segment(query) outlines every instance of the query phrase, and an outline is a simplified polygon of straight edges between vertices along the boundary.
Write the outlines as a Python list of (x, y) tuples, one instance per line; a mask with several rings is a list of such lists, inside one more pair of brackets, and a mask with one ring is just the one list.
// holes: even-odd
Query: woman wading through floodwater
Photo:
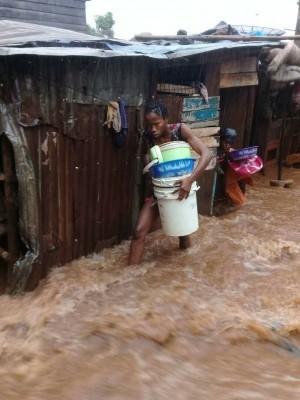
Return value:
[[(181, 200), (188, 197), (193, 183), (199, 178), (209, 163), (212, 156), (208, 148), (194, 135), (192, 131), (187, 125), (182, 123), (172, 124), (167, 123), (169, 114), (167, 107), (162, 103), (158, 101), (152, 101), (145, 105), (145, 116), (146, 130), (143, 136), (143, 145), (142, 154), (144, 165), (147, 165), (150, 161), (150, 157), (149, 152), (151, 147), (155, 145), (161, 145), (168, 142), (175, 141), (185, 141), (202, 157), (193, 172), (189, 177), (183, 179), (179, 179), (177, 183), (180, 184), (180, 188), (174, 192), (178, 192), (178, 199)], [(137, 264), (141, 263), (144, 250), (146, 236), (159, 216), (158, 204), (154, 202), (153, 189), (151, 183), (151, 179), (148, 175), (146, 183), (146, 193), (145, 202), (140, 212), (134, 232), (129, 254), (129, 265)], [(179, 248), (186, 249), (191, 246), (190, 236), (179, 236)]]

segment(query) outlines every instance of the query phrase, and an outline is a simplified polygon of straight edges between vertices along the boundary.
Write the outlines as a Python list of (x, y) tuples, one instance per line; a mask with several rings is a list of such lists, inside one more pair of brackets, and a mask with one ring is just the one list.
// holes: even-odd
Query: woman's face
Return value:
[(167, 133), (167, 127), (168, 119), (157, 115), (156, 113), (149, 113), (145, 115), (145, 119), (146, 127), (151, 133), (154, 139), (158, 138), (162, 136), (166, 133)]

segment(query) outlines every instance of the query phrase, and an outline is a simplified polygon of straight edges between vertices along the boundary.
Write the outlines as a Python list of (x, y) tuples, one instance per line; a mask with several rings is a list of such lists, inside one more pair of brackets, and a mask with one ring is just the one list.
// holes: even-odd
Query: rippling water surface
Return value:
[(229, 400), (250, 399), (300, 399), (300, 169), (285, 169), (284, 178), (293, 178), (296, 183), (289, 188), (269, 187), (270, 176), (255, 176), (255, 187), (247, 191), (247, 203), (240, 210), (222, 217), (201, 217), (201, 228), (193, 235), (193, 247), (186, 251), (178, 250), (176, 239), (166, 236), (159, 230), (149, 235), (144, 260), (141, 266), (125, 267), (129, 248), (129, 241), (54, 270), (50, 276), (35, 292), (14, 298), (2, 296), (0, 300), (0, 399), (66, 400), (189, 399)]

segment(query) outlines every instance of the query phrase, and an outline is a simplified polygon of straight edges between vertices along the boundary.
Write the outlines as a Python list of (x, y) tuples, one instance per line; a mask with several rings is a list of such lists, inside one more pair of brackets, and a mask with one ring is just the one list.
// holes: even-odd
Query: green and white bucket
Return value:
[(171, 161), (179, 159), (192, 158), (191, 150), (190, 146), (186, 142), (182, 141), (171, 141), (173, 142), (168, 142), (161, 145), (156, 145), (150, 148), (150, 161), (157, 159), (159, 163), (160, 162)]

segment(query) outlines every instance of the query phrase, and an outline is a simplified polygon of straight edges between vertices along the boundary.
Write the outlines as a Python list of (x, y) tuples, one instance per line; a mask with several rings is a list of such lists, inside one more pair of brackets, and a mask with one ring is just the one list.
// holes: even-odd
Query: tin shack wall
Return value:
[[(131, 235), (133, 222), (140, 204), (141, 185), (139, 152), (142, 110), (140, 106), (144, 100), (156, 94), (153, 89), (156, 85), (156, 61), (143, 57), (106, 57), (96, 58), (81, 56), (67, 57), (33, 56), (6, 56), (0, 59), (0, 99), (2, 132), (7, 134), (13, 146), (16, 159), (16, 171), (19, 182), (20, 234), (30, 255), (23, 264), (29, 278), (20, 282), (17, 273), (9, 290), (33, 289), (53, 265), (62, 265), (71, 260), (114, 244)], [(226, 87), (220, 91), (220, 74), (222, 62), (256, 56), (257, 50), (240, 52), (222, 51), (204, 56), (191, 57), (188, 64), (200, 67), (205, 65), (205, 82), (210, 96), (222, 95), (223, 90), (234, 90), (227, 85), (229, 81), (236, 86), (236, 77), (225, 76)], [(114, 145), (110, 131), (104, 125), (108, 101), (117, 101), (119, 98), (125, 102), (129, 128), (124, 145), (118, 148)], [(208, 171), (201, 185), (201, 202), (204, 213), (210, 213), (214, 182), (214, 170)], [(189, 75), (186, 60), (177, 60), (184, 66), (183, 73)], [(245, 105), (237, 110), (243, 112)], [(236, 112), (231, 114), (236, 121)], [(223, 120), (221, 111), (220, 127)], [(232, 101), (227, 101), (228, 108)]]
[[(9, 129), (3, 128), (3, 132), (10, 129), (10, 136), (23, 136), (23, 143), (13, 143), (15, 154), (19, 154), (20, 147), (28, 148), (28, 160), (23, 159), (23, 164), (30, 163), (35, 174), (29, 196), (29, 186), (23, 188), (23, 193), (19, 193), (20, 202), (28, 202), (31, 208), (30, 214), (20, 203), (20, 217), (23, 234), (37, 221), (38, 246), (35, 250), (38, 255), (33, 264), (26, 286), (27, 291), (33, 289), (41, 278), (45, 277), (52, 266), (62, 265), (76, 258), (112, 245), (131, 235), (134, 205), (138, 203), (138, 192), (139, 178), (137, 172), (138, 148), (140, 139), (139, 128), (140, 115), (139, 104), (148, 96), (151, 67), (148, 59), (138, 57), (106, 58), (97, 59), (87, 58), (30, 57), (20, 56), (3, 59), (0, 67), (1, 85), (0, 102), (9, 108), (7, 115), (2, 117), (3, 126), (8, 125), (7, 121), (14, 120)], [(123, 145), (118, 148), (114, 143), (111, 132), (103, 125), (106, 120), (108, 101), (124, 101), (128, 124), (128, 132)], [(24, 286), (24, 282), (13, 284), (19, 288)], [(26, 241), (28, 248), (33, 247), (27, 237)], [(36, 218), (27, 215), (36, 213)]]

